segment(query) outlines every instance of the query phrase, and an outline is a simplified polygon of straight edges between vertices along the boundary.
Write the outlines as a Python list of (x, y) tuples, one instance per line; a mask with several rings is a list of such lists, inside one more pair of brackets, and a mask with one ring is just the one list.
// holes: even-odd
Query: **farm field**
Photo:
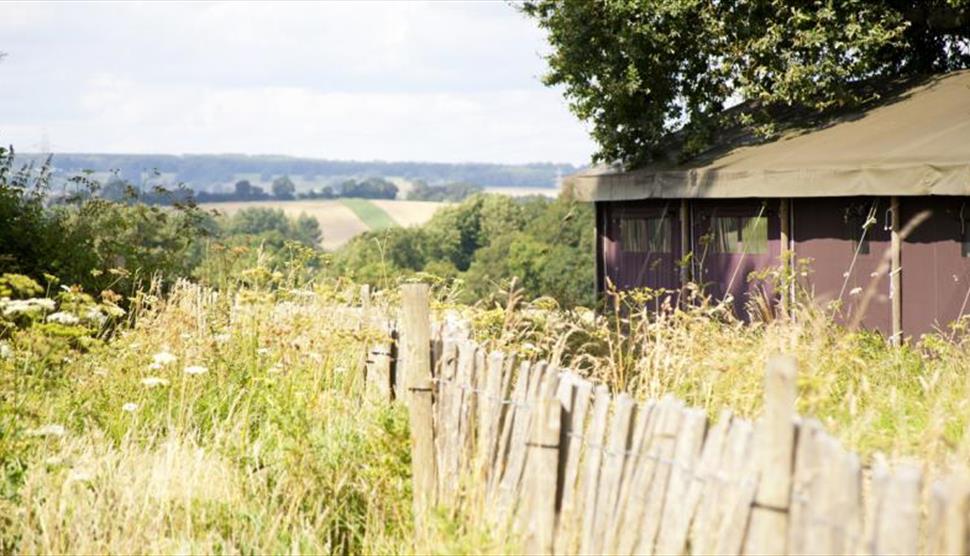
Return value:
[(265, 207), (283, 210), (288, 216), (295, 217), (302, 213), (315, 217), (319, 222), (323, 236), (322, 247), (329, 250), (340, 247), (355, 236), (370, 230), (386, 228), (390, 225), (408, 226), (421, 224), (430, 219), (433, 214), (446, 204), (420, 201), (386, 200), (343, 199), (339, 200), (309, 200), (207, 203), (200, 205), (205, 210), (215, 210), (228, 215), (245, 208)]

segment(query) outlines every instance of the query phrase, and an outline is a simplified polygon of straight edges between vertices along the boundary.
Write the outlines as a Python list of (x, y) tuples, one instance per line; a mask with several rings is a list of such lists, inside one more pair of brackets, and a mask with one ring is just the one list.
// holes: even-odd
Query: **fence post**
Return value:
[(558, 386), (555, 371), (550, 371), (543, 379), (543, 383), (536, 401), (536, 409), (537, 413), (528, 447), (531, 453), (527, 488), (524, 494), (528, 499), (525, 506), (529, 514), (527, 518), (529, 523), (528, 531), (527, 554), (552, 554), (554, 549), (557, 513), (556, 508), (558, 482), (561, 416), (561, 403), (555, 396), (555, 391)]
[(756, 440), (756, 463), (759, 474), (759, 481), (752, 509), (749, 528), (743, 552), (747, 554), (787, 554), (788, 519), (794, 450), (795, 430), (794, 424), (796, 388), (796, 365), (793, 358), (786, 356), (778, 356), (768, 360), (765, 385), (764, 411)]
[(435, 499), (436, 472), (432, 409), (432, 388), (429, 285), (416, 283), (402, 285), (402, 309), (403, 371), (407, 392), (404, 397), (408, 404), (410, 421), (413, 489), (413, 505), (417, 531), (422, 531), (424, 520)]

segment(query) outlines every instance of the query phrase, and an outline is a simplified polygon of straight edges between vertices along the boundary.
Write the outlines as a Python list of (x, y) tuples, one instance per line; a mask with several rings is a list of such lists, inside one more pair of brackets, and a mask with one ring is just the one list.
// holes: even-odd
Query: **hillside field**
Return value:
[(396, 200), (341, 199), (343, 200), (307, 200), (206, 203), (200, 206), (207, 210), (215, 210), (228, 215), (245, 208), (263, 207), (281, 209), (289, 216), (295, 217), (304, 212), (316, 218), (320, 224), (323, 235), (322, 247), (328, 250), (338, 248), (357, 235), (370, 230), (387, 228), (389, 222), (393, 225), (408, 226), (422, 224), (428, 221), (437, 210), (446, 205), (442, 203)]

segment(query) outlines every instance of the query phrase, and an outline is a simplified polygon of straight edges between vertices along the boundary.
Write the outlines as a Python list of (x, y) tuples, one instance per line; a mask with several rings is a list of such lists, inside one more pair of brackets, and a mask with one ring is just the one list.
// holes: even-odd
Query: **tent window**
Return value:
[(767, 254), (768, 248), (767, 217), (713, 216), (712, 221), (712, 251), (722, 253), (728, 253)]
[(670, 220), (663, 217), (640, 217), (638, 218), (621, 218), (619, 222), (620, 226), (620, 242), (622, 250), (627, 253), (672, 253), (671, 244)]

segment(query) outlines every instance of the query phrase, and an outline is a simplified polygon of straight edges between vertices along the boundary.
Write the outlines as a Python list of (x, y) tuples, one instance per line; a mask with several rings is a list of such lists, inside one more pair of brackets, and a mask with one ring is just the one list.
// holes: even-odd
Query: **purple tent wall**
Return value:
[[(640, 287), (659, 288), (675, 290), (680, 288), (680, 280), (678, 263), (683, 256), (680, 238), (680, 224), (678, 213), (679, 201), (642, 201), (607, 204), (603, 214), (601, 245), (603, 274), (619, 289), (626, 290)], [(671, 248), (670, 252), (631, 252), (621, 244), (620, 223), (622, 219), (637, 219), (639, 218), (663, 218), (664, 226), (670, 235), (669, 244)]]
[[(730, 293), (734, 298), (735, 313), (742, 318), (747, 318), (746, 305), (751, 295), (756, 294), (756, 284), (748, 280), (751, 273), (780, 265), (781, 244), (780, 239), (779, 200), (773, 199), (764, 201), (753, 199), (692, 200), (691, 208), (693, 227), (694, 261), (694, 280), (706, 285), (706, 291), (719, 299)], [(712, 217), (720, 216), (756, 217), (760, 215), (767, 218), (768, 247), (766, 253), (716, 253), (703, 238), (710, 234)], [(767, 295), (772, 295), (770, 288)]]
[(970, 237), (966, 227), (970, 225), (970, 199), (959, 197), (915, 197), (901, 199), (901, 227), (905, 226), (909, 219), (923, 211), (928, 211), (929, 219), (916, 228), (910, 236), (903, 240), (901, 255), (902, 281), (902, 310), (904, 335), (916, 337), (920, 334), (937, 330), (949, 332), (948, 324), (968, 312), (970, 289), (970, 259), (962, 248), (962, 239)]
[[(816, 198), (796, 199), (792, 201), (794, 250), (797, 259), (810, 259), (810, 275), (801, 279), (802, 283), (822, 306), (841, 299), (842, 306), (840, 320), (845, 323), (851, 322), (859, 309), (865, 289), (871, 285), (875, 288), (875, 293), (861, 321), (862, 327), (878, 330), (889, 336), (892, 328), (888, 273), (873, 275), (890, 248), (890, 232), (886, 230), (886, 210), (890, 207), (888, 198), (850, 197), (844, 198)], [(861, 221), (846, 217), (850, 213), (868, 212), (874, 202), (876, 222), (866, 232), (869, 242), (868, 253), (855, 254), (853, 234), (861, 233)]]

